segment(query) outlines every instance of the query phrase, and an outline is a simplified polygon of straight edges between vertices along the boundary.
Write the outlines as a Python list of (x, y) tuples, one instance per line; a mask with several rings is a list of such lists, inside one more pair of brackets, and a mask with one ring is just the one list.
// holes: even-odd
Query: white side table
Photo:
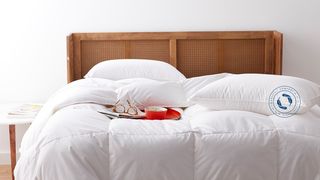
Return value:
[(9, 126), (9, 130), (10, 148), (11, 166), (12, 180), (14, 180), (14, 176), (13, 174), (16, 163), (16, 140), (15, 129), (16, 125), (23, 124), (30, 124), (33, 120), (35, 118), (17, 118), (7, 117), (7, 112), (18, 106), (22, 104), (15, 104), (11, 103), (13, 104), (0, 104), (0, 125), (7, 125)]

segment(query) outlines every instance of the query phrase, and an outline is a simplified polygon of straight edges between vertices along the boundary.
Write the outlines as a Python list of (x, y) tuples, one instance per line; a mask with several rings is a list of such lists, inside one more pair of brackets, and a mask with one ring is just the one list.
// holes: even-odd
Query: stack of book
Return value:
[(12, 118), (34, 118), (40, 110), (42, 107), (42, 105), (38, 104), (23, 104), (21, 105), (16, 107), (8, 111), (7, 116), (7, 117)]

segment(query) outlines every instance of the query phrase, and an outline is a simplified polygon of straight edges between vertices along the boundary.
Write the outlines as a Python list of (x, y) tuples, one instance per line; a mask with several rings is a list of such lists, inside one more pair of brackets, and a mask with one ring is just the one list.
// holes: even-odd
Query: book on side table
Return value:
[(40, 110), (42, 107), (42, 105), (40, 104), (35, 104), (29, 103), (31, 104), (22, 104), (15, 107), (14, 107), (7, 112), (7, 117), (10, 118), (34, 118)]

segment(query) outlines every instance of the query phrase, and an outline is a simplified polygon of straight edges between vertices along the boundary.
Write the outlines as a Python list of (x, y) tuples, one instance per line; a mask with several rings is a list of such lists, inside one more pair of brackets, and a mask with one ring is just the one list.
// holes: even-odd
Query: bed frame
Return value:
[(223, 72), (238, 73), (257, 73), (282, 74), (282, 33), (274, 31), (240, 31), (238, 32), (145, 32), (123, 33), (73, 33), (67, 37), (67, 54), (68, 82), (80, 79), (96, 64), (104, 60), (117, 59), (151, 59), (158, 60), (170, 63), (183, 73), (187, 77), (192, 77)]

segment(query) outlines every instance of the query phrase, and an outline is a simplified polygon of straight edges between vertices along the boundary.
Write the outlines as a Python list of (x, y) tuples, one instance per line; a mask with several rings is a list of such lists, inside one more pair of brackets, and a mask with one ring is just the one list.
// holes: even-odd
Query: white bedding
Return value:
[(186, 109), (181, 120), (177, 121), (152, 121), (121, 119), (111, 120), (96, 111), (105, 107), (98, 104), (110, 103), (115, 101), (111, 91), (120, 86), (119, 83), (103, 81), (98, 83), (94, 80), (81, 80), (62, 89), (51, 98), (30, 128), (23, 139), (20, 158), (15, 169), (16, 180), (144, 180), (276, 180), (320, 180), (320, 106), (315, 106), (307, 113), (286, 118), (280, 118), (276, 116), (269, 116), (243, 111), (212, 111), (198, 105), (193, 106)]

